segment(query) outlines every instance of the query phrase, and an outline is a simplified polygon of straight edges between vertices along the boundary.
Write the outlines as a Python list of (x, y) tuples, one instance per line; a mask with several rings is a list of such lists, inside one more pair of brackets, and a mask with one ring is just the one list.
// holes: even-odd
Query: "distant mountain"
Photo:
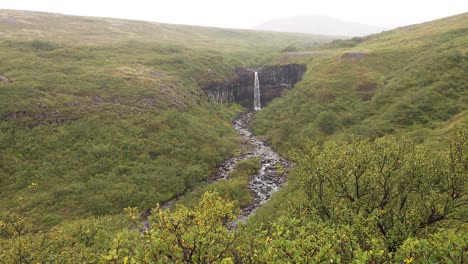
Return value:
[(387, 28), (368, 25), (345, 21), (330, 17), (324, 16), (296, 16), (298, 17), (293, 17), (274, 19), (257, 26), (253, 29), (283, 32), (290, 32), (307, 33), (344, 36), (363, 36), (375, 33), (379, 33)]

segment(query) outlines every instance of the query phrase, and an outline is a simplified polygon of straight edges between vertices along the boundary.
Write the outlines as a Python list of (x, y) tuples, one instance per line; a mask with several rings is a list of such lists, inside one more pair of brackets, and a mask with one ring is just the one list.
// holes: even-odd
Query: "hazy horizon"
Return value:
[(383, 32), (381, 31), (392, 29), (387, 27), (382, 27), (350, 22), (326, 16), (296, 16), (294, 17), (274, 19), (259, 25), (253, 29), (260, 30), (283, 32), (302, 33), (337, 36), (346, 36), (350, 37), (357, 36), (363, 36)]
[(325, 3), (321, 1), (290, 0), (287, 4), (270, 1), (260, 0), (253, 2), (245, 0), (239, 0), (235, 2), (207, 0), (191, 1), (178, 0), (168, 1), (151, 1), (143, 0), (121, 1), (93, 1), (87, 0), (71, 1), (44, 0), (39, 2), (34, 0), (3, 0), (0, 4), (0, 9), (7, 9), (59, 13), (67, 15), (106, 17), (151, 21), (155, 22), (228, 28), (251, 29), (268, 21), (275, 19), (306, 16), (322, 16), (335, 18), (344, 21), (385, 28), (392, 28), (420, 23), (462, 13), (468, 11), (468, 1), (453, 0), (448, 3), (444, 1), (423, 1), (419, 0), (409, 1), (398, 0), (387, 2), (376, 3), (376, 1), (366, 0), (347, 1), (331, 0)]

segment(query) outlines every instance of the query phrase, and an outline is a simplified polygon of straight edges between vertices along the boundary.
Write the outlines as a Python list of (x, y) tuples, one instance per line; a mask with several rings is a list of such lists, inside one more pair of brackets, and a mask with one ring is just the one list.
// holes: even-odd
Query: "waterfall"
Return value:
[(260, 87), (259, 83), (258, 74), (259, 73), (255, 72), (254, 89), (254, 110), (256, 111), (261, 110), (260, 91)]

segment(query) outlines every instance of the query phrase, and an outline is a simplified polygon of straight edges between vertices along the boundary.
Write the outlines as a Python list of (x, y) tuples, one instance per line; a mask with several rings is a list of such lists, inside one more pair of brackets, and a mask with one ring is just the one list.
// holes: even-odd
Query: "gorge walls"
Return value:
[(282, 95), (285, 90), (293, 88), (295, 84), (301, 80), (302, 75), (306, 70), (306, 66), (299, 64), (288, 64), (286, 65), (279, 65), (265, 66), (259, 69), (254, 69), (238, 68), (235, 70), (236, 76), (233, 80), (225, 83), (219, 83), (215, 82), (209, 83), (204, 87), (204, 91), (211, 100), (219, 103), (236, 102), (250, 109), (253, 109), (254, 97), (254, 71), (258, 72), (258, 77), (260, 85), (261, 99), (261, 105), (264, 106), (268, 104), (273, 99)]

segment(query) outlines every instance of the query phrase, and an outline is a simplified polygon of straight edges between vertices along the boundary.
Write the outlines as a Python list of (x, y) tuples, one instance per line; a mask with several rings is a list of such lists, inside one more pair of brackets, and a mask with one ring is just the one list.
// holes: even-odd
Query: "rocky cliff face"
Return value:
[(250, 109), (253, 109), (254, 87), (254, 71), (257, 71), (259, 79), (260, 85), (261, 101), (262, 107), (266, 105), (273, 99), (282, 95), (285, 90), (293, 88), (295, 84), (301, 80), (302, 75), (306, 69), (306, 65), (294, 64), (290, 64), (286, 65), (282, 65), (266, 66), (259, 69), (252, 69), (238, 68), (235, 70), (236, 74), (236, 78), (227, 83), (209, 83), (204, 89), (210, 100), (221, 103), (230, 102), (236, 102)]

